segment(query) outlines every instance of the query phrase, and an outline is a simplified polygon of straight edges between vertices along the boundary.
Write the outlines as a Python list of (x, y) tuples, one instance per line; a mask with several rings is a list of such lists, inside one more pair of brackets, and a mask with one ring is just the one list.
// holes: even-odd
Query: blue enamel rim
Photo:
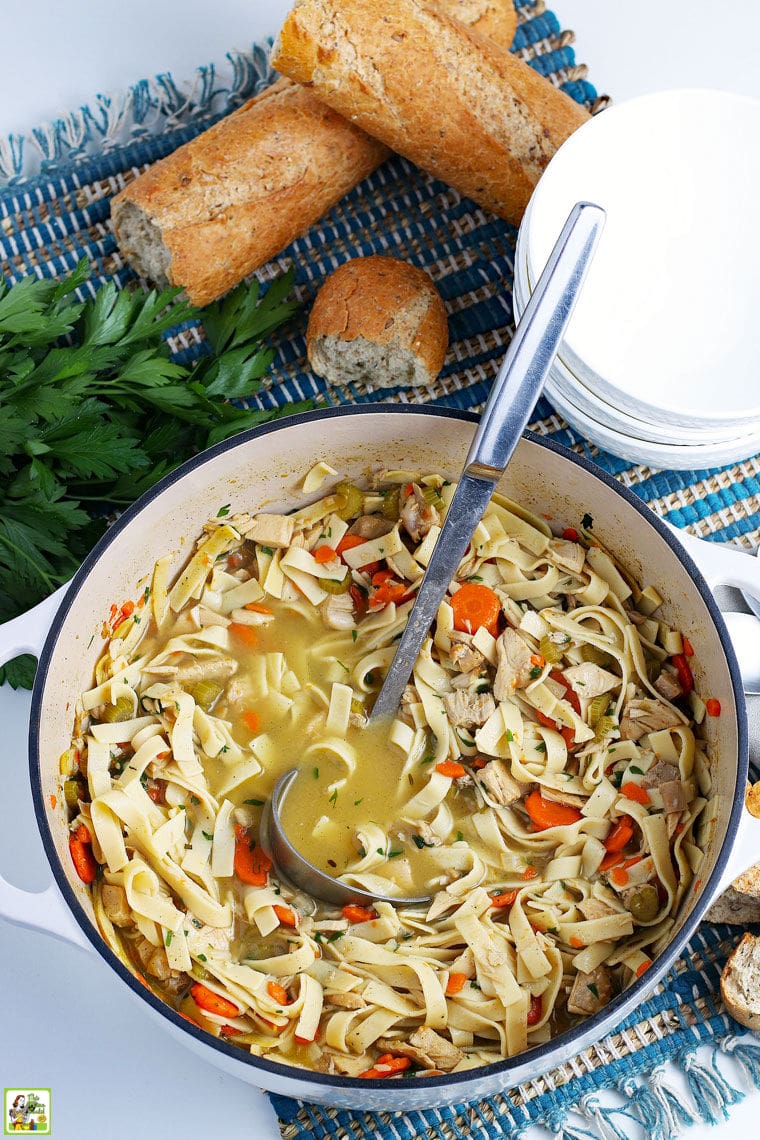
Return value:
[[(120, 532), (153, 500), (174, 483), (222, 453), (288, 427), (345, 416), (416, 414), (478, 423), (479, 418), (475, 413), (440, 406), (376, 403), (321, 409), (280, 419), (234, 436), (182, 464), (137, 500), (102, 537), (80, 567), (54, 619), (40, 658), (33, 690), (29, 735), (29, 762), (32, 794), (37, 822), (54, 878), (73, 916), (93, 947), (138, 997), (200, 1043), (258, 1071), (313, 1086), (316, 1092), (355, 1092), (359, 1089), (383, 1091), (389, 1105), (397, 1087), (399, 1099), (418, 1087), (416, 1082), (353, 1078), (318, 1073), (251, 1055), (193, 1026), (141, 984), (94, 931), (59, 862), (48, 823), (41, 782), (39, 734), (47, 676), (63, 620), (94, 567)], [(743, 795), (735, 796), (727, 831), (713, 871), (676, 936), (643, 977), (617, 996), (603, 1011), (548, 1042), (506, 1060), (439, 1077), (420, 1078), (430, 1090), (451, 1089), (450, 1103), (467, 1098), (468, 1087), (504, 1075), (503, 1089), (528, 1077), (522, 1070), (545, 1072), (614, 1029), (645, 997), (673, 964), (701, 921), (732, 849), (743, 807)], [(737, 714), (737, 788), (743, 789), (748, 775), (748, 741), (746, 707), (737, 661), (723, 619), (707, 583), (689, 554), (679, 547), (664, 523), (629, 489), (593, 463), (553, 441), (526, 430), (523, 437), (577, 465), (616, 492), (675, 552), (705, 603), (726, 656)]]

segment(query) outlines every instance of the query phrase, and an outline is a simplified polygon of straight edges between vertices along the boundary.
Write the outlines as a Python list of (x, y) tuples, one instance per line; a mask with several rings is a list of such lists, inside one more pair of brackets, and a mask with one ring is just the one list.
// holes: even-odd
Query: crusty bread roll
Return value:
[(323, 0), (296, 0), (275, 44), (273, 62), (280, 72), (308, 86), (317, 96), (372, 135), (514, 225), (520, 221), (534, 186), (559, 145), (590, 116), (587, 111), (508, 51), (468, 29), (425, 0)]
[(760, 922), (760, 897), (745, 893), (731, 886), (710, 906), (705, 915), (707, 921), (715, 923), (723, 923), (744, 926)]
[(158, 161), (114, 198), (111, 209), (116, 238), (123, 255), (138, 273), (161, 285), (182, 285), (191, 301), (200, 306), (214, 300), (300, 235), (388, 156), (387, 148), (333, 111), (304, 88), (283, 79), (163, 160)]
[(429, 384), (436, 378), (443, 364), (448, 344), (447, 316), (443, 302), (430, 276), (422, 269), (391, 257), (369, 256), (348, 260), (328, 277), (318, 292), (310, 314), (307, 330), (307, 354), (313, 370), (331, 383), (368, 382), (380, 387)]
[(760, 938), (749, 933), (745, 933), (723, 968), (720, 984), (723, 1000), (730, 1015), (741, 1024), (752, 1030), (760, 1030)]

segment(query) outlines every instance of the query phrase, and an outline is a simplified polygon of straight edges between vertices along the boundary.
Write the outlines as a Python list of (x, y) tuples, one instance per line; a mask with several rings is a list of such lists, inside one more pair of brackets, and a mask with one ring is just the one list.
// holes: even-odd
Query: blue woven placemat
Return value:
[[(719, 1000), (719, 971), (737, 936), (736, 928), (702, 925), (675, 967), (647, 1001), (611, 1035), (545, 1076), (476, 1104), (405, 1114), (341, 1112), (272, 1096), (285, 1140), (439, 1137), (443, 1140), (519, 1136), (536, 1122), (567, 1138), (644, 1136), (664, 1140), (694, 1120), (717, 1121), (753, 1084), (760, 1088), (760, 1045), (728, 1018)], [(379, 399), (435, 403), (458, 408), (479, 408), (484, 401), (513, 329), (511, 291), (516, 230), (402, 160), (394, 157), (344, 199), (324, 220), (257, 274), (264, 282), (293, 262), (297, 271), (297, 291), (306, 309), (325, 274), (351, 256), (388, 252), (427, 268), (448, 304), (451, 346), (440, 378), (427, 389), (375, 391), (365, 384), (330, 389), (306, 369), (304, 326), (290, 327), (280, 339), (270, 379), (251, 403), (266, 409), (309, 397), (325, 403), (367, 402)], [(109, 199), (146, 165), (169, 152), (271, 82), (265, 46), (229, 56), (222, 65), (201, 67), (186, 85), (163, 74), (116, 95), (97, 96), (91, 104), (30, 133), (0, 138), (0, 249), (3, 272), (13, 280), (31, 271), (51, 277), (70, 271), (83, 255), (91, 261), (93, 289), (110, 277), (123, 285), (133, 276), (120, 259), (109, 225)], [(659, 514), (703, 537), (757, 546), (760, 523), (760, 456), (719, 470), (667, 472), (630, 464), (582, 440), (542, 398), (532, 428), (590, 457), (633, 489)], [(571, 36), (540, 1), (517, 0), (520, 20), (513, 50), (579, 101), (595, 109), (603, 104), (575, 60)], [(690, 1098), (679, 1097), (669, 1085), (666, 1066), (675, 1063), (685, 1072)], [(192, 328), (181, 339), (183, 357), (198, 352), (198, 339)]]

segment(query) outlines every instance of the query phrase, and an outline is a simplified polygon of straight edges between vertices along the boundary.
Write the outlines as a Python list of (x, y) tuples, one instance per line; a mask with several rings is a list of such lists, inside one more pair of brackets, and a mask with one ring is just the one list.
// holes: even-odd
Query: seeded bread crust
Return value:
[(204, 305), (222, 295), (255, 269), (272, 258), (322, 216), (390, 154), (385, 146), (340, 116), (305, 89), (283, 78), (244, 106), (151, 167), (112, 200), (113, 230), (123, 256), (137, 272), (158, 284), (182, 286), (193, 304)]
[(721, 976), (721, 994), (729, 1014), (742, 1025), (752, 1030), (760, 1030), (760, 938), (746, 932), (726, 963)]
[(471, 30), (424, 0), (339, 0), (296, 0), (275, 44), (273, 62), (279, 71), (303, 84), (341, 114), (413, 162), (508, 221), (518, 224), (538, 179), (561, 143), (590, 117), (586, 110), (506, 49)]
[(429, 384), (436, 378), (443, 364), (448, 344), (447, 316), (443, 302), (430, 276), (420, 268), (391, 257), (370, 256), (347, 261), (329, 276), (318, 292), (311, 311), (307, 328), (307, 353), (314, 371), (332, 383), (370, 381), (376, 386), (393, 386), (399, 384)]

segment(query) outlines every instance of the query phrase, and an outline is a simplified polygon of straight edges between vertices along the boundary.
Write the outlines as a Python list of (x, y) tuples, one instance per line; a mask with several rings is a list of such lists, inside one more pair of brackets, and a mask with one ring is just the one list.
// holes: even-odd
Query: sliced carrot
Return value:
[(485, 758), (481, 757), (477, 757), (471, 761), (470, 765), (473, 770), (481, 770), (486, 767), (488, 762)]
[(693, 690), (694, 686), (692, 671), (684, 654), (674, 654), (671, 659), (677, 671), (680, 683), (683, 691), (683, 695), (687, 695)]
[(644, 972), (651, 966), (651, 960), (646, 960), (640, 964), (636, 971), (636, 976), (641, 977)]
[(575, 743), (574, 729), (569, 726), (562, 726), (560, 730), (566, 746), (568, 750), (574, 747)]
[(529, 1011), (527, 1017), (527, 1026), (534, 1026), (541, 1020), (543, 1012), (542, 1005), (542, 999), (541, 995), (531, 995)]
[(466, 974), (457, 972), (450, 973), (445, 989), (445, 995), (450, 996), (456, 995), (463, 989), (468, 979)]
[(598, 870), (604, 872), (622, 862), (623, 858), (622, 853), (615, 851), (613, 851), (604, 856), (599, 865)]
[[(364, 544), (367, 540), (357, 535), (346, 534), (340, 541), (335, 549), (338, 556), (342, 555), (345, 551)], [(370, 562), (361, 568), (371, 573), (370, 566), (374, 570), (379, 569), (379, 562)]]
[(539, 710), (533, 710), (537, 720), (542, 726), (558, 731), (558, 727), (557, 722), (546, 715)]
[(583, 940), (577, 936), (571, 936), (569, 939), (570, 946), (576, 949), (582, 949), (585, 945)]
[(525, 798), (525, 808), (535, 828), (540, 830), (572, 824), (582, 819), (581, 812), (573, 806), (557, 803), (549, 799), (544, 798), (540, 790), (536, 789)]
[(291, 908), (277, 904), (274, 904), (273, 909), (280, 922), (282, 925), (295, 928), (297, 925), (297, 918), (296, 914)]
[(562, 533), (562, 538), (567, 541), (571, 541), (575, 542), (579, 541), (580, 537), (579, 532), (574, 528), (565, 528)]
[(684, 656), (689, 657), (694, 656), (694, 650), (688, 638), (684, 635), (682, 635), (683, 652)]
[(510, 891), (497, 894), (491, 896), (490, 906), (496, 908), (502, 908), (512, 906), (516, 899), (519, 891), (515, 889)]
[(310, 1044), (314, 1041), (315, 1037), (305, 1037), (298, 1034), (294, 1034), (294, 1038), (297, 1043), (302, 1045), (306, 1045)]
[(227, 1024), (221, 1026), (221, 1033), (226, 1036), (236, 1036), (240, 1035), (243, 1031), (242, 1030)]
[(436, 765), (434, 770), (445, 776), (455, 779), (460, 778), (466, 774), (466, 770), (463, 765), (455, 761), (446, 760)]
[(521, 874), (521, 878), (525, 880), (531, 880), (537, 876), (538, 872), (536, 868), (532, 865), (528, 864), (524, 869)]
[(202, 1010), (219, 1016), (230, 1017), (237, 1017), (241, 1011), (235, 1004), (199, 982), (197, 982), (190, 987), (190, 992), (197, 1006)]
[(242, 720), (251, 733), (259, 733), (261, 722), (259, 714), (253, 710), (246, 710), (242, 715)]
[[(97, 863), (92, 852), (89, 833), (84, 825), (80, 825), (75, 834), (69, 836), (69, 848), (75, 869), (81, 881), (88, 884), (93, 882), (97, 874)], [(79, 833), (83, 832), (87, 835), (87, 839), (83, 839)]]
[(258, 602), (249, 602), (244, 607), (246, 610), (264, 615), (271, 615), (272, 611), (270, 607)]
[(618, 886), (623, 887), (627, 885), (629, 878), (627, 870), (623, 867), (616, 867), (611, 870), (610, 875), (611, 880)]
[(371, 921), (377, 918), (377, 914), (374, 909), (354, 904), (348, 904), (342, 907), (342, 915), (351, 923), (359, 923)]
[(389, 1059), (376, 1062), (376, 1066), (380, 1066), (382, 1063), (382, 1068), (374, 1067), (360, 1074), (360, 1078), (373, 1078), (375, 1079), (389, 1077), (410, 1067), (412, 1061), (407, 1057), (395, 1057), (388, 1055)]
[(721, 705), (719, 700), (715, 698), (709, 698), (705, 703), (706, 712), (711, 717), (718, 717), (721, 713)]
[(334, 560), (337, 556), (337, 551), (330, 546), (325, 544), (318, 547), (314, 550), (313, 555), (316, 562), (320, 564), (324, 564)]
[(228, 628), (231, 635), (244, 645), (250, 648), (255, 647), (257, 643), (257, 635), (256, 630), (252, 626), (242, 623), (232, 622)]
[(388, 569), (380, 570), (374, 573), (371, 578), (372, 585), (379, 586), (388, 581), (394, 577), (393, 572)]
[(121, 617), (125, 619), (132, 615), (134, 611), (135, 607), (135, 603), (133, 601), (129, 600), (122, 606), (121, 611)]
[(227, 565), (229, 569), (238, 569), (243, 565), (244, 557), (241, 551), (236, 551), (227, 556)]
[(453, 595), (450, 602), (453, 612), (453, 627), (461, 632), (474, 633), (481, 627), (485, 627), (492, 636), (496, 637), (498, 633), (499, 620), (501, 613), (501, 603), (495, 592), (489, 587), (481, 583), (465, 582)]
[(373, 604), (387, 605), (391, 603), (400, 603), (405, 600), (410, 588), (405, 583), (397, 583), (386, 581), (379, 586), (374, 592), (371, 598)]
[(578, 715), (582, 714), (579, 697), (564, 676), (559, 670), (552, 670), (549, 675), (549, 677), (564, 688), (564, 697)]
[(284, 1005), (289, 1004), (289, 999), (287, 991), (282, 985), (274, 981), (267, 982), (267, 991), (270, 997), (279, 1004)]
[(633, 836), (633, 822), (630, 816), (623, 815), (612, 828), (603, 844), (607, 852), (617, 852), (623, 849)]
[(545, 659), (542, 654), (537, 653), (530, 656), (530, 663), (534, 666), (543, 669), (546, 663)]
[(642, 805), (646, 805), (650, 803), (650, 798), (646, 788), (632, 781), (629, 781), (622, 785), (620, 790), (622, 795), (627, 798)]
[(57, 805), (57, 796), (54, 794), (50, 794), (49, 799), (51, 810), (55, 810)]
[(254, 886), (266, 886), (268, 874), (272, 866), (272, 861), (260, 845), (256, 844), (252, 847), (246, 830), (239, 826), (235, 830), (236, 837), (234, 859), (234, 872), (243, 883)]

